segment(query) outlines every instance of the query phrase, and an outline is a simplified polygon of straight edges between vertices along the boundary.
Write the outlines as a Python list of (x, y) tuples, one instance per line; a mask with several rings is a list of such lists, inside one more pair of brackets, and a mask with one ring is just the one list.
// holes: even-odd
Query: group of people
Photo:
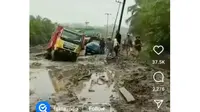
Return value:
[(103, 39), (105, 38), (101, 38), (99, 45), (100, 47), (100, 53), (103, 54), (104, 54), (106, 49), (107, 53), (107, 56), (115, 57), (113, 56), (114, 54), (112, 53), (115, 53), (115, 56), (118, 56), (119, 46), (119, 41), (118, 43), (117, 39), (106, 38), (108, 39), (106, 40)]
[(136, 38), (134, 42), (133, 41), (130, 35), (128, 34), (126, 39), (125, 39), (123, 44), (123, 48), (126, 52), (127, 55), (130, 55), (130, 52), (133, 51), (134, 51), (136, 56), (138, 56), (138, 55), (141, 50), (142, 44), (141, 43), (140, 36), (136, 36)]
[[(115, 56), (113, 55), (118, 56), (119, 48), (119, 41), (118, 43), (117, 39), (113, 39), (109, 38), (108, 39), (106, 43), (107, 53), (107, 57), (110, 57), (108, 56), (113, 57)], [(114, 55), (114, 53), (115, 53), (115, 54)]]
[[(100, 46), (100, 50), (101, 54), (104, 54), (105, 52), (105, 48), (107, 51), (107, 57), (117, 57), (119, 55), (121, 40), (121, 34), (117, 34), (116, 36), (117, 37), (113, 39), (111, 38), (107, 38), (107, 40), (104, 40), (104, 38), (101, 38), (99, 45)], [(134, 44), (131, 37), (129, 34), (128, 34), (123, 44), (123, 48), (122, 46), (123, 50), (124, 50), (128, 53), (126, 54), (129, 55), (130, 51), (134, 49), (134, 50), (136, 54), (137, 57), (138, 55), (141, 50), (142, 45), (141, 44), (140, 36), (136, 36), (136, 41), (135, 39)]]

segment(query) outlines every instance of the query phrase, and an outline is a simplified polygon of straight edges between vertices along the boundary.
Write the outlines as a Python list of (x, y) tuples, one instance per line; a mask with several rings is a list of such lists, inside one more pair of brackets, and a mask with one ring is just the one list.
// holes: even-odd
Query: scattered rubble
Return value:
[[(170, 72), (166, 70), (161, 69), (135, 62), (135, 60), (128, 57), (124, 57), (117, 60), (110, 60), (110, 62), (104, 62), (106, 57), (100, 56), (91, 56), (83, 57), (79, 58), (77, 62), (73, 63), (63, 62), (49, 62), (48, 60), (44, 60), (40, 62), (34, 62), (38, 60), (33, 57), (30, 59), (35, 61), (30, 63), (30, 69), (48, 69), (51, 80), (55, 90), (55, 93), (51, 95), (49, 101), (51, 105), (59, 105), (68, 106), (76, 104), (83, 103), (91, 104), (95, 102), (106, 102), (111, 104), (111, 107), (115, 108), (116, 112), (153, 112), (157, 109), (155, 103), (154, 105), (153, 99), (163, 97), (164, 101), (163, 105), (160, 109), (160, 112), (169, 112), (166, 108), (170, 107), (169, 91), (170, 81)], [(152, 74), (158, 70), (164, 72), (166, 79), (163, 85), (165, 86), (165, 91), (157, 92), (153, 92), (153, 87), (157, 85), (160, 86), (162, 85), (156, 84), (152, 78)], [(35, 111), (34, 110), (35, 104), (31, 102), (31, 110)], [(35, 92), (30, 91), (30, 98)], [(30, 76), (31, 79), (35, 79), (31, 75)], [(129, 102), (133, 102), (130, 105)], [(39, 100), (37, 98), (36, 102)], [(124, 94), (125, 100), (123, 97)]]
[(40, 67), (42, 64), (38, 62), (35, 62), (31, 63), (30, 67), (32, 68), (36, 67)]

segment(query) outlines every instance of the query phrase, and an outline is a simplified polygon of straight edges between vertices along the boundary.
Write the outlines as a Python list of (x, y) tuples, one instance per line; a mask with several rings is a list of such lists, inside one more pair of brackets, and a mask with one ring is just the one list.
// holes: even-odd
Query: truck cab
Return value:
[(61, 58), (65, 60), (76, 61), (77, 57), (78, 57), (80, 52), (84, 49), (85, 37), (84, 35), (78, 33), (64, 28), (65, 27), (59, 26), (58, 26), (55, 31), (56, 32), (53, 32), (52, 36), (49, 42), (47, 49), (47, 53), (46, 58), (54, 60), (60, 59)]

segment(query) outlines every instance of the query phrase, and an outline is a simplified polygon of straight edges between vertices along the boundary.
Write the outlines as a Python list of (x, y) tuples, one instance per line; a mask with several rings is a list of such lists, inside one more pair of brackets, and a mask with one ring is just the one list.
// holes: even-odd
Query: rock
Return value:
[(105, 74), (99, 77), (99, 79), (101, 79), (103, 81), (108, 82), (109, 80), (108, 75), (107, 77), (107, 73), (103, 73)]
[(80, 98), (81, 101), (86, 101), (86, 98), (82, 97), (84, 98)]
[(95, 92), (95, 90), (91, 89), (87, 90), (90, 92)]

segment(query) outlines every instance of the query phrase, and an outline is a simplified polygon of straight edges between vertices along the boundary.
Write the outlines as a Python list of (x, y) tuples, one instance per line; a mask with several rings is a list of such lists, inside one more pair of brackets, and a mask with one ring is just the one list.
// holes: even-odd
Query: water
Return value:
[[(114, 74), (110, 72), (106, 71), (106, 72), (93, 73), (88, 81), (81, 81), (77, 88), (76, 89), (76, 94), (81, 104), (82, 103), (84, 107), (84, 105), (88, 107), (87, 110), (81, 111), (84, 112), (97, 112), (99, 108), (100, 110), (98, 111), (103, 112), (110, 112), (111, 110), (113, 111), (115, 110), (111, 107), (110, 102), (111, 97), (117, 97), (117, 93), (115, 92), (113, 92), (114, 86), (114, 82), (111, 81), (112, 78), (114, 78)], [(52, 94), (57, 92), (55, 90), (55, 89), (52, 83), (52, 80), (47, 69), (30, 69), (30, 86), (31, 90), (34, 90), (36, 96), (37, 95), (40, 99), (45, 100), (47, 100), (48, 101)], [(102, 79), (99, 79), (103, 77), (107, 81), (103, 81)], [(89, 91), (90, 88), (93, 92)], [(82, 100), (82, 98), (85, 98), (85, 100)], [(105, 106), (101, 106), (104, 104), (106, 104)]]
[[(98, 78), (103, 75), (104, 76), (108, 75), (107, 74), (106, 72), (101, 72), (103, 73), (93, 73), (90, 80), (85, 82), (83, 82), (82, 88), (80, 92), (77, 93), (79, 94), (77, 94), (80, 99), (82, 98), (86, 98), (87, 100), (87, 102), (96, 103), (109, 103), (110, 101), (110, 96), (115, 96), (115, 94), (116, 93), (112, 92), (114, 84), (115, 83), (110, 84), (110, 85), (107, 83), (105, 83)], [(90, 88), (92, 91), (91, 93), (89, 90)]]
[(33, 90), (34, 90), (35, 94), (39, 97), (44, 100), (48, 100), (53, 93), (55, 93), (55, 90), (49, 75), (48, 70), (32, 69), (31, 68), (30, 75), (31, 73), (30, 78), (30, 89)]
[[(114, 87), (114, 83), (111, 80), (111, 78), (114, 78), (114, 74), (112, 74), (108, 75), (108, 72), (101, 72), (99, 73), (93, 73), (91, 76), (90, 80), (88, 81), (83, 82), (83, 84), (78, 88), (82, 88), (79, 90), (77, 90), (77, 95), (80, 101), (81, 102), (87, 106), (87, 110), (82, 111), (85, 112), (98, 112), (96, 111), (107, 112), (114, 111), (110, 104), (110, 100), (113, 96), (115, 98), (117, 97), (117, 93), (115, 92), (113, 92)], [(104, 81), (103, 81), (99, 78), (102, 76), (103, 76), (108, 80)], [(102, 107), (106, 109), (102, 110), (99, 108)], [(101, 106), (105, 104), (106, 106)], [(85, 98), (84, 99), (84, 100), (81, 99)], [(92, 91), (89, 91), (90, 90)], [(99, 109), (101, 110), (98, 110)]]

